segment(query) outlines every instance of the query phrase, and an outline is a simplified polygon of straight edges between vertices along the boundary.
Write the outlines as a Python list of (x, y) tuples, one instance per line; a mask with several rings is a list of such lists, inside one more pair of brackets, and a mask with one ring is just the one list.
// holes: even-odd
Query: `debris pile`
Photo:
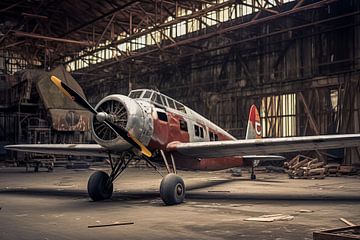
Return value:
[(284, 166), (287, 170), (288, 168), (287, 172), (289, 176), (289, 178), (305, 178), (303, 179), (315, 178), (319, 179), (320, 178), (324, 178), (326, 173), (325, 162), (320, 160), (316, 158), (307, 157), (302, 155), (298, 155), (291, 160), (292, 161), (286, 162), (284, 164)]

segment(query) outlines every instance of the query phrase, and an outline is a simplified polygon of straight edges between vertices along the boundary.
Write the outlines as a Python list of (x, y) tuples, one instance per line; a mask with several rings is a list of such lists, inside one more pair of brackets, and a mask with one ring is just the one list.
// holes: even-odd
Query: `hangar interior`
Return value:
[[(130, 90), (138, 88), (150, 88), (158, 90), (182, 102), (225, 129), (238, 138), (244, 138), (249, 108), (254, 102), (260, 107), (264, 137), (277, 137), (359, 132), (359, 50), (358, 1), (269, 1), (263, 0), (221, 1), (107, 1), (103, 2), (83, 1), (73, 4), (67, 1), (34, 1), (24, 2), (2, 1), (1, 48), (0, 60), (2, 101), (1, 126), (2, 145), (32, 141), (21, 137), (19, 123), (31, 106), (31, 79), (24, 77), (23, 69), (39, 69), (46, 71), (63, 64), (81, 86), (91, 103), (95, 104), (103, 97), (113, 93), (127, 94)], [(346, 149), (343, 164), (359, 164), (359, 149)], [(72, 142), (83, 142), (85, 138), (61, 137)], [(38, 126), (48, 120), (44, 114), (39, 119)], [(51, 123), (47, 123), (44, 130), (51, 133)], [(44, 137), (43, 142), (49, 141), (49, 137)]]
[[(133, 89), (154, 89), (175, 99), (204, 116), (239, 139), (245, 139), (250, 105), (255, 104), (260, 110), (263, 138), (352, 133), (360, 133), (360, 1), (354, 0), (146, 0), (83, 0), (79, 1), (31, 0), (24, 1), (2, 0), (0, 4), (0, 164), (5, 166), (24, 160), (26, 156), (4, 150), (4, 146), (10, 144), (37, 143), (91, 143), (95, 141), (90, 130), (91, 115), (76, 104), (59, 97), (48, 89), (47, 80), (53, 72), (59, 74), (68, 81), (94, 106), (106, 96), (116, 93), (126, 95)], [(299, 152), (285, 155), (289, 161), (300, 154), (348, 167), (355, 176), (360, 174), (360, 147), (343, 149)], [(31, 156), (43, 160), (50, 156)], [(358, 177), (353, 186), (359, 186)]]

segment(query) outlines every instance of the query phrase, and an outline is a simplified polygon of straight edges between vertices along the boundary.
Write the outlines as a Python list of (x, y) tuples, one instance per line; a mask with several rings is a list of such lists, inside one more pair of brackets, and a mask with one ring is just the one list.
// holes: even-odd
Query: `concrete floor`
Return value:
[[(278, 239), (312, 239), (312, 233), (317, 230), (347, 226), (338, 219), (344, 218), (360, 225), (360, 177), (331, 177), (321, 180), (289, 180), (285, 174), (258, 173), (258, 180), (250, 181), (247, 173), (242, 177), (236, 178), (225, 172), (179, 172), (184, 179), (188, 189), (186, 203), (175, 206), (164, 206), (159, 197), (158, 189), (162, 177), (150, 169), (128, 169), (115, 183), (115, 191), (112, 199), (104, 202), (91, 202), (86, 193), (87, 180), (93, 169), (79, 171), (56, 168), (54, 172), (25, 173), (24, 168), (0, 168), (0, 239), (110, 239)], [(260, 216), (265, 214), (286, 214), (294, 216), (292, 221), (262, 222), (243, 221), (247, 218)], [(88, 228), (89, 225), (110, 224), (116, 222), (135, 222), (131, 225), (96, 228)], [(313, 212), (299, 213), (302, 209), (314, 211)]]

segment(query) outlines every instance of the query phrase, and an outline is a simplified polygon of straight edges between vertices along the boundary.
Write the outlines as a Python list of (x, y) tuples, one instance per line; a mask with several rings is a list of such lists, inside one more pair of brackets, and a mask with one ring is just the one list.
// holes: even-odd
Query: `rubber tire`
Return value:
[[(166, 205), (172, 205), (179, 204), (183, 202), (185, 197), (185, 185), (183, 179), (179, 176), (175, 174), (171, 173), (165, 176), (162, 180), (160, 186), (160, 196), (163, 201)], [(178, 193), (178, 187), (182, 188), (181, 189), (181, 194)]]
[(95, 171), (90, 177), (88, 181), (87, 190), (88, 188), (88, 194), (93, 201), (99, 201), (111, 198), (113, 191), (113, 186), (112, 182), (110, 186), (106, 186), (109, 178), (108, 174), (102, 171)]

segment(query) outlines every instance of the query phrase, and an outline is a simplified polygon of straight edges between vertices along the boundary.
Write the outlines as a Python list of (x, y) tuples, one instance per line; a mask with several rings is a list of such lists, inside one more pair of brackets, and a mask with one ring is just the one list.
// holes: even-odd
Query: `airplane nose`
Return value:
[(143, 144), (148, 144), (151, 138), (153, 132), (152, 111), (151, 105), (146, 102), (142, 102), (140, 103), (133, 99), (123, 95), (117, 94), (113, 94), (104, 98), (97, 104), (95, 108), (98, 112), (92, 120), (92, 130), (95, 141), (106, 148), (113, 149), (120, 151), (131, 146), (124, 143), (124, 139), (119, 136), (109, 129), (109, 128), (104, 122), (104, 120), (108, 121), (116, 125), (121, 126), (128, 131)]

